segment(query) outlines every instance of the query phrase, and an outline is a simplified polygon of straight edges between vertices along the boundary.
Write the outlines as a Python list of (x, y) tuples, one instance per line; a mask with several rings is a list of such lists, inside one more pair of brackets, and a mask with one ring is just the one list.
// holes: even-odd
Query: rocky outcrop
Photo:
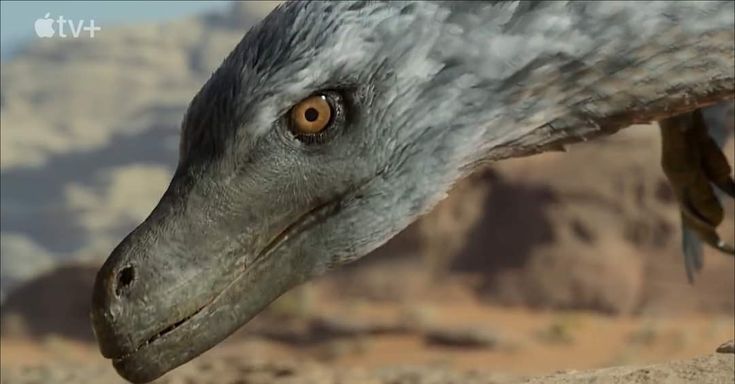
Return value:
[(2, 317), (0, 323), (0, 334), (4, 337), (20, 337), (41, 340), (49, 336), (64, 337), (88, 341), (94, 341), (89, 316), (92, 290), (95, 274), (100, 265), (74, 264), (59, 267), (21, 285), (9, 295), (2, 305)]

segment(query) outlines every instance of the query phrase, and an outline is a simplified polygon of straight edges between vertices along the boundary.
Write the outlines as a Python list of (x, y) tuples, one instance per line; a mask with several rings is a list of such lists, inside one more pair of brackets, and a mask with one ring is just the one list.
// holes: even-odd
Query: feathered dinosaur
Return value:
[(685, 225), (703, 241), (725, 250), (714, 229), (723, 216), (709, 181), (725, 189), (732, 188), (729, 168), (720, 151), (696, 120), (699, 108), (733, 98), (735, 75), (733, 2), (361, 2), (286, 2), (249, 31), (194, 98), (183, 120), (179, 163), (171, 184), (150, 216), (118, 245), (97, 275), (91, 316), (101, 350), (122, 376), (133, 382), (148, 382), (216, 345), (287, 290), (330, 269), (356, 259), (378, 247), (440, 201), (455, 182), (484, 163), (556, 149), (563, 145), (609, 134), (632, 124), (663, 120), (663, 165), (681, 203)]

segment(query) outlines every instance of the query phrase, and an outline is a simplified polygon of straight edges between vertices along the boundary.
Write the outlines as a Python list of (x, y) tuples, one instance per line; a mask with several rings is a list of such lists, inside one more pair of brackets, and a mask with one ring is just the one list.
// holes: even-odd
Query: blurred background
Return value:
[[(225, 373), (241, 378), (256, 361), (263, 377), (297, 374), (306, 382), (322, 383), (322, 377), (377, 378), (375, 383), (409, 366), (416, 375), (443, 375), (470, 371), (491, 382), (564, 370), (659, 362), (708, 354), (723, 341), (733, 338), (735, 261), (707, 249), (704, 269), (692, 286), (687, 283), (682, 260), (677, 205), (660, 168), (658, 127), (636, 126), (611, 137), (570, 147), (569, 153), (552, 153), (501, 162), (466, 179), (435, 209), (371, 255), (287, 293), (248, 325), (203, 357), (165, 377), (161, 382), (225, 382)], [(3, 2), (0, 111), (1, 241), (1, 365), (3, 383), (122, 382), (99, 354), (89, 324), (88, 309), (94, 275), (113, 247), (151, 211), (167, 186), (176, 165), (180, 123), (189, 101), (251, 25), (264, 16), (278, 2)], [(79, 22), (93, 20), (101, 28), (94, 36), (38, 38), (33, 24), (47, 13)], [(720, 233), (733, 243), (733, 202), (726, 201), (726, 221)], [(726, 105), (721, 115), (724, 128), (733, 131), (733, 105)], [(732, 137), (725, 151), (733, 164)]]

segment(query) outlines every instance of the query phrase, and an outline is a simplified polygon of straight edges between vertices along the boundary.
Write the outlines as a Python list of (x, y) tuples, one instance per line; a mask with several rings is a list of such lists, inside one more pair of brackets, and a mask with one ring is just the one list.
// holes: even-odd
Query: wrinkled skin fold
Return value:
[[(732, 2), (508, 2), (343, 2), (287, 2), (250, 30), (193, 99), (183, 120), (179, 165), (168, 189), (150, 216), (121, 242), (99, 271), (94, 288), (91, 317), (101, 351), (124, 378), (136, 383), (149, 382), (216, 345), (290, 288), (335, 267), (353, 261), (378, 247), (440, 201), (455, 182), (487, 162), (546, 151), (571, 143), (613, 133), (632, 124), (662, 120), (732, 98), (735, 78), (734, 15)], [(289, 127), (289, 110), (303, 99), (319, 94), (333, 95), (335, 116), (322, 137), (312, 143), (297, 139)], [(709, 204), (694, 203), (691, 211), (708, 214)]]

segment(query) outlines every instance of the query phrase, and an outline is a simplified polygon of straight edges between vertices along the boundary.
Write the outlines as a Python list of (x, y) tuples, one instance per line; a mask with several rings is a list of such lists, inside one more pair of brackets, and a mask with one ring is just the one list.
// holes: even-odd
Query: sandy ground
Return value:
[[(415, 329), (372, 334), (348, 334), (309, 341), (267, 337), (247, 327), (214, 349), (160, 379), (159, 383), (501, 383), (576, 383), (600, 382), (611, 383), (732, 383), (735, 360), (732, 354), (712, 354), (719, 344), (734, 337), (732, 317), (717, 315), (701, 315), (658, 317), (612, 317), (586, 312), (541, 312), (518, 308), (506, 308), (467, 302), (422, 305), (415, 310), (389, 305), (332, 302), (320, 308), (324, 316), (347, 323), (358, 321), (386, 324), (409, 317), (412, 324), (422, 324)], [(37, 340), (5, 337), (1, 340), (2, 383), (122, 383), (108, 362), (101, 358), (93, 344), (54, 337)], [(494, 336), (493, 342), (474, 346), (450, 346), (431, 342), (427, 335), (447, 330), (479, 329)], [(600, 369), (592, 374), (583, 370)]]
[[(692, 384), (708, 383), (717, 384), (733, 383), (734, 377), (735, 354), (711, 354), (698, 358), (644, 366), (625, 366), (578, 372), (567, 371), (534, 378), (477, 372), (456, 372), (434, 367), (422, 367), (414, 366), (385, 368), (373, 370), (335, 368), (322, 364), (288, 361), (243, 360), (233, 356), (228, 359), (202, 359), (156, 381), (160, 384), (198, 383), (239, 384), (348, 384), (431, 384), (448, 383), (481, 384), (545, 384), (620, 383), (642, 384), (647, 383)], [(28, 369), (4, 369), (3, 383), (123, 383), (111, 370), (98, 366), (75, 367), (50, 364)]]

